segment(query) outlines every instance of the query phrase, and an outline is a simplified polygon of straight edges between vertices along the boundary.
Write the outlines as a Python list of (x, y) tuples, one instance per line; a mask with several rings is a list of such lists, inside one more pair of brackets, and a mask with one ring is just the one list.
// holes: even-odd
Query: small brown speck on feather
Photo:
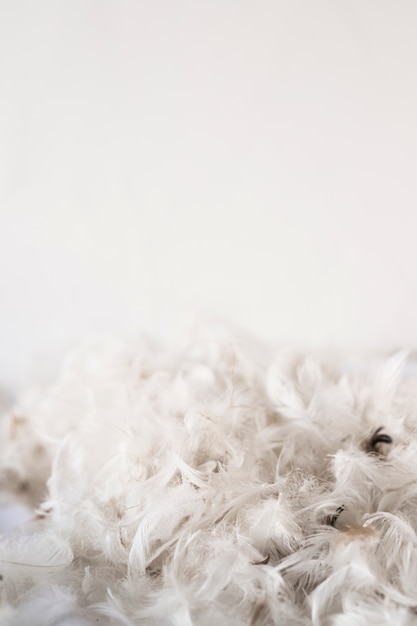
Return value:
[(270, 555), (267, 555), (263, 560), (257, 561), (252, 561), (251, 564), (254, 565), (264, 565), (268, 564), (268, 563), (270, 559)]
[(337, 540), (342, 542), (351, 541), (358, 539), (364, 539), (368, 538), (376, 533), (375, 529), (371, 527), (359, 526), (354, 526), (340, 532), (337, 538)]
[(28, 421), (25, 418), (17, 416), (14, 414), (12, 414), (9, 421), (9, 435), (11, 439), (15, 439), (17, 437), (19, 429)]

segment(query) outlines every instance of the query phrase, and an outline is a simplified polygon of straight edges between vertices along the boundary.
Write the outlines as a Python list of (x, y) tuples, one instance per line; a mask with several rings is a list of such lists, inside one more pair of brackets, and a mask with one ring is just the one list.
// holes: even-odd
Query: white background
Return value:
[(102, 0), (0, 1), (0, 385), (18, 386), (41, 371), (75, 341), (91, 333), (114, 332), (128, 336), (144, 329), (165, 336), (183, 332), (196, 310), (214, 312), (265, 338), (290, 342), (383, 350), (405, 346), (417, 347), (417, 274), (416, 259), (417, 219), (417, 3), (413, 0)]

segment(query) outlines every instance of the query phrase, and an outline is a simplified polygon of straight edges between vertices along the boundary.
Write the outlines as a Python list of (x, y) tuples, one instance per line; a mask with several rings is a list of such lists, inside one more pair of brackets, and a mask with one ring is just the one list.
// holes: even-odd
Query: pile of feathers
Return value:
[(0, 535), (0, 623), (9, 626), (224, 626), (326, 626), (417, 625), (417, 379), (403, 351), (385, 358), (352, 361), (335, 355), (319, 356), (266, 346), (245, 336), (203, 334), (180, 349), (166, 349), (146, 339), (130, 342), (111, 340), (89, 342), (66, 357), (55, 385), (28, 390), (0, 420), (0, 492), (14, 496), (31, 512), (29, 520)]

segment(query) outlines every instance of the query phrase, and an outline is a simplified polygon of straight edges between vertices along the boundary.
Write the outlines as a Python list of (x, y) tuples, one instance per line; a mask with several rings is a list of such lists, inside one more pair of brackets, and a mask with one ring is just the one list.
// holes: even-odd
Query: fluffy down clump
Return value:
[(56, 386), (26, 395), (10, 414), (1, 419), (0, 488), (18, 493), (34, 510), (32, 521), (0, 537), (0, 623), (15, 626), (125, 625), (168, 626), (318, 625), (325, 626), (417, 624), (417, 384), (403, 372), (404, 354), (395, 355), (382, 364), (351, 368), (342, 360), (323, 363), (312, 357), (268, 350), (250, 341), (202, 339), (181, 352), (167, 352), (146, 342), (130, 346), (113, 342), (85, 347), (68, 357)]

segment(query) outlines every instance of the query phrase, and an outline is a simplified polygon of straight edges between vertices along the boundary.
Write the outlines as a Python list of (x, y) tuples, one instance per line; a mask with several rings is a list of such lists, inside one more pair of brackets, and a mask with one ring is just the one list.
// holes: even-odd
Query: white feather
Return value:
[(115, 341), (86, 344), (68, 358), (54, 387), (25, 394), (0, 429), (0, 483), (34, 511), (34, 519), (18, 531), (0, 537), (0, 619), (11, 626), (105, 625), (145, 626), (312, 626), (345, 626), (352, 624), (412, 624), (417, 598), (414, 582), (417, 576), (417, 384), (412, 376), (404, 377), (405, 351), (375, 368), (372, 360), (347, 371), (345, 359), (327, 362), (311, 355), (266, 349), (255, 341), (204, 336), (180, 352), (167, 352), (147, 341), (131, 344)]

